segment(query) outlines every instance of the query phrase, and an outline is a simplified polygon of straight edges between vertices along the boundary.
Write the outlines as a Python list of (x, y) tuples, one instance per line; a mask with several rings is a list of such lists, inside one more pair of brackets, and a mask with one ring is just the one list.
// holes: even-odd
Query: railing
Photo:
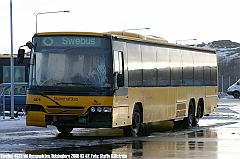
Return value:
[(1, 95), (0, 93), (0, 100), (1, 98), (0, 105), (0, 116), (4, 117), (2, 118), (5, 119), (5, 90), (4, 88)]

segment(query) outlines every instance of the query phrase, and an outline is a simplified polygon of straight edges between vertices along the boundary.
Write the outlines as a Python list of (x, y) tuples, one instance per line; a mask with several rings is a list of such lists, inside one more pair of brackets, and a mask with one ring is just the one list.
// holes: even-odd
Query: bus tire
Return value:
[(202, 106), (200, 101), (199, 100), (197, 108), (197, 112), (196, 116), (195, 116), (193, 121), (192, 126), (198, 126), (199, 121), (202, 116)]
[(64, 134), (68, 134), (74, 129), (71, 127), (57, 126), (57, 130), (61, 133)]
[(189, 105), (188, 113), (188, 117), (184, 118), (183, 125), (185, 127), (191, 127), (192, 126), (195, 114), (194, 108), (194, 104), (193, 100), (190, 100)]
[(149, 133), (148, 124), (146, 123), (141, 123), (138, 134), (138, 136), (147, 136), (151, 133)]
[(134, 136), (138, 135), (140, 129), (141, 123), (141, 114), (140, 109), (138, 105), (135, 105), (133, 110), (132, 119), (132, 125), (124, 127), (123, 130), (124, 134), (127, 136)]

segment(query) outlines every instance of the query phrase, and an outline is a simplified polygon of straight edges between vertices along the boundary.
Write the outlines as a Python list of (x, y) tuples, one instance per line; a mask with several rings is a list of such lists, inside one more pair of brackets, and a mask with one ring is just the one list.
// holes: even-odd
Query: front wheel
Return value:
[(74, 129), (71, 127), (69, 127), (57, 126), (57, 130), (61, 133), (64, 134), (68, 134)]
[(136, 136), (139, 132), (139, 131), (141, 124), (141, 114), (139, 106), (135, 105), (134, 108), (132, 116), (132, 125), (128, 126), (123, 128), (123, 131), (126, 136), (132, 136), (130, 135)]

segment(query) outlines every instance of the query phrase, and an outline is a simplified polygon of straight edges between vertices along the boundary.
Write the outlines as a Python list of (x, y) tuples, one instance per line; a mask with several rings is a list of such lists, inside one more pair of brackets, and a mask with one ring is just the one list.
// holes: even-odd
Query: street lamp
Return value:
[(10, 25), (11, 41), (11, 59), (10, 64), (11, 68), (10, 66), (11, 70), (11, 119), (14, 119), (14, 92), (13, 94), (14, 90), (14, 64), (13, 49), (13, 30), (12, 15), (12, 0), (10, 0)]
[(198, 40), (196, 39), (186, 39), (184, 40), (176, 40), (175, 43), (177, 44), (178, 41), (187, 41), (194, 40)]
[(146, 30), (144, 29), (149, 30), (151, 29), (149, 28), (137, 28), (133, 29), (127, 29), (123, 30), (122, 34), (122, 36), (124, 32), (130, 30)]
[(57, 13), (66, 12), (67, 13), (71, 11), (68, 10), (63, 10), (65, 11), (61, 11), (49, 12), (44, 12), (36, 14), (36, 34), (37, 32), (37, 16), (40, 14), (44, 14), (53, 13)]

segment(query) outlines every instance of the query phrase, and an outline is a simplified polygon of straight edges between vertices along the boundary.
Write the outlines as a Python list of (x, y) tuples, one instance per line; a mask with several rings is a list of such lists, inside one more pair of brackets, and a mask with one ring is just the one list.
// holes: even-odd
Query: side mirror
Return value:
[(17, 60), (18, 64), (22, 64), (24, 59), (25, 50), (23, 49), (19, 49), (18, 51)]
[(119, 87), (123, 87), (124, 85), (124, 78), (123, 74), (117, 74), (117, 86)]
[(236, 84), (239, 85), (239, 82)]
[(33, 46), (32, 41), (31, 43), (30, 41), (26, 43), (26, 46), (30, 49), (34, 48), (34, 44)]

